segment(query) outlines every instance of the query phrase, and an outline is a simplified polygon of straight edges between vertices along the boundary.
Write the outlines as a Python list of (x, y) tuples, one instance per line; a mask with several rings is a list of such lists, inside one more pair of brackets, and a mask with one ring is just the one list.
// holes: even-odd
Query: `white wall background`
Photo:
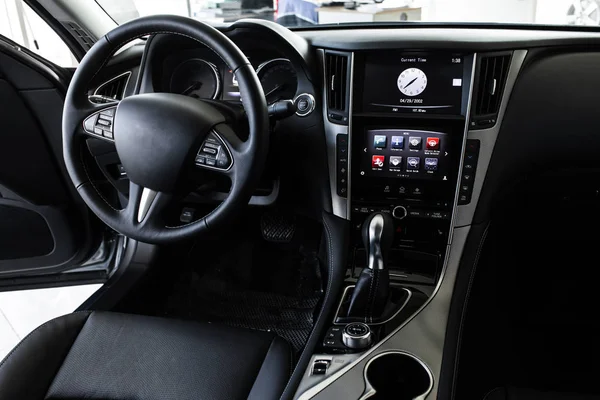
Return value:
[(532, 23), (535, 21), (536, 7), (537, 0), (422, 0), (423, 12), (423, 21), (434, 21), (451, 22), (455, 21), (470, 22), (489, 22)]

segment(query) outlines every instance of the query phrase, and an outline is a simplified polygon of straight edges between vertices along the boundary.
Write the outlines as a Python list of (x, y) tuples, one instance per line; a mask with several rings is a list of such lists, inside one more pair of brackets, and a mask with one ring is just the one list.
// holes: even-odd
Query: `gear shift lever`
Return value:
[(387, 257), (393, 241), (394, 233), (394, 222), (391, 216), (385, 213), (373, 213), (363, 222), (362, 233), (363, 241), (367, 254), (367, 268), (364, 268), (359, 277), (351, 297), (348, 308), (347, 317), (359, 318), (367, 323), (372, 322), (383, 314), (389, 299), (389, 272), (387, 268)]

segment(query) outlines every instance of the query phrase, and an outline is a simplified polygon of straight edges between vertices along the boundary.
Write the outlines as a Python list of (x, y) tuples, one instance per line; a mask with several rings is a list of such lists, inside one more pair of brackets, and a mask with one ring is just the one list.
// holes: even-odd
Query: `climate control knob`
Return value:
[(408, 214), (407, 209), (403, 206), (396, 206), (392, 211), (392, 216), (396, 219), (401, 220), (405, 218)]

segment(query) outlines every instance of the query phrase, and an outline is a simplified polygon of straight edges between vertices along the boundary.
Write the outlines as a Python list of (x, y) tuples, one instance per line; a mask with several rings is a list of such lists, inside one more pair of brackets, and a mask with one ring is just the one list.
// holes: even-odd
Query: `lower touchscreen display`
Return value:
[(362, 98), (362, 108), (364, 112), (387, 113), (408, 113), (447, 114), (462, 115), (462, 106), (463, 90), (469, 83), (463, 81), (464, 70), (463, 57), (447, 53), (399, 53), (393, 52), (385, 55), (377, 54), (369, 54), (365, 60), (364, 84)]
[(449, 150), (448, 135), (445, 133), (433, 131), (401, 129), (368, 129), (366, 135), (362, 155), (360, 175), (370, 177), (419, 179), (438, 180), (448, 180), (447, 174)]

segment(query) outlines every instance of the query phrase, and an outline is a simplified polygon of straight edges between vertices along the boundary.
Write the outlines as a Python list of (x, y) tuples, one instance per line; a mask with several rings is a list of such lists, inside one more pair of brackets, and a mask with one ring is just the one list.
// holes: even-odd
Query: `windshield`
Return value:
[(470, 22), (600, 26), (600, 0), (360, 0), (350, 1), (328, 0), (96, 0), (116, 22), (120, 24), (137, 17), (158, 14), (173, 14), (186, 16), (210, 23), (225, 23), (244, 18), (255, 18), (275, 21), (287, 27), (308, 26), (322, 24), (389, 22)]

